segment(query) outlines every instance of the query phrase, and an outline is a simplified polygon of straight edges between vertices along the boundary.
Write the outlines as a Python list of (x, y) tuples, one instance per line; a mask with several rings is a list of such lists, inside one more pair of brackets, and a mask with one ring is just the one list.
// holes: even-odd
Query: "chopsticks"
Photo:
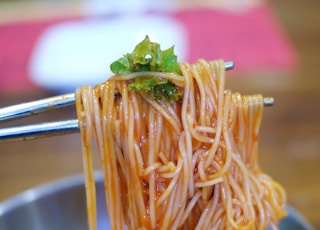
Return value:
[[(66, 120), (58, 121), (53, 121), (35, 124), (24, 125), (2, 128), (0, 128), (0, 142), (14, 141), (21, 140), (27, 140), (31, 139), (61, 135), (79, 132), (78, 121), (77, 119), (70, 119)], [(0, 122), (21, 118), (57, 109), (68, 106), (74, 105), (75, 101), (75, 95), (72, 93), (66, 94), (43, 99), (38, 100), (10, 106), (0, 109)], [(272, 97), (267, 97), (263, 99), (266, 106), (273, 105), (274, 101)], [(225, 70), (230, 70), (234, 68), (233, 62), (225, 62)]]
[[(38, 138), (54, 136), (67, 134), (79, 132), (78, 121), (77, 119), (68, 119), (70, 120), (54, 121), (41, 123), (16, 126), (4, 128), (0, 128), (0, 142), (35, 139)], [(75, 101), (75, 95), (72, 93), (66, 94), (47, 98), (15, 105), (10, 106), (0, 109), (0, 122), (23, 118), (29, 116), (58, 109), (64, 107), (74, 105)]]
[(14, 141), (23, 140), (27, 140), (46, 137), (56, 136), (68, 134), (75, 133), (79, 132), (78, 121), (77, 119), (72, 119), (68, 120), (56, 121), (47, 122), (36, 124), (24, 125), (5, 128), (0, 128), (0, 142)]
[(69, 93), (71, 94), (66, 94), (52, 97), (34, 101), (24, 103), (10, 106), (3, 108), (0, 109), (0, 122), (6, 120), (6, 121), (16, 119), (49, 111), (57, 109), (68, 106), (74, 105), (75, 101), (75, 98), (73, 93)]

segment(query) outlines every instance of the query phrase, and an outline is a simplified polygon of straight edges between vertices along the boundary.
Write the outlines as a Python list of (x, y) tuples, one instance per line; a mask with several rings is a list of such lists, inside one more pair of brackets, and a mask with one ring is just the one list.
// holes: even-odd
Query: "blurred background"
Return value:
[[(132, 50), (135, 44), (148, 34), (152, 40), (158, 42), (165, 48), (174, 45), (180, 61), (194, 62), (199, 58), (211, 59), (221, 58), (227, 61), (234, 61), (235, 69), (227, 73), (227, 87), (244, 94), (261, 93), (275, 98), (275, 104), (271, 107), (265, 108), (264, 120), (261, 128), (259, 161), (262, 168), (284, 186), (288, 195), (288, 202), (308, 219), (315, 228), (320, 229), (319, 211), (320, 207), (320, 79), (318, 75), (320, 71), (319, 55), (320, 51), (320, 0), (297, 1), (263, 0), (215, 1), (203, 0), (199, 1), (183, 0), (170, 1), (124, 0), (119, 1), (85, 0), (54, 1), (46, 0), (33, 1), (29, 0), (0, 0), (0, 107), (64, 93), (74, 92), (77, 87), (83, 84), (93, 85), (105, 80), (110, 76), (109, 64), (123, 54)], [(21, 142), (0, 143), (0, 201), (10, 197), (35, 186), (82, 171), (80, 140), (79, 133), (66, 136)], [(25, 119), (6, 123), (0, 123), (0, 127), (15, 125), (22, 122), (27, 123), (75, 117), (75, 110), (71, 107)], [(95, 159), (95, 168), (100, 169), (98, 155)]]

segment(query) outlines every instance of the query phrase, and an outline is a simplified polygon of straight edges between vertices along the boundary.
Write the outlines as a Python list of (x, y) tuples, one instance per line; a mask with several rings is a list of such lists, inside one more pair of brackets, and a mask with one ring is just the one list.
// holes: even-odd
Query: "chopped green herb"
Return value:
[(154, 77), (136, 77), (134, 83), (128, 84), (128, 89), (130, 90), (134, 90), (146, 95), (150, 94), (153, 98), (163, 100), (167, 100), (167, 99), (172, 103), (179, 100), (181, 96), (181, 93), (179, 89), (173, 85), (173, 83), (168, 80), (164, 80)]
[(173, 46), (167, 50), (161, 51), (159, 43), (150, 42), (149, 38), (147, 35), (144, 40), (137, 45), (132, 53), (129, 53), (112, 63), (110, 67), (112, 72), (118, 74), (126, 74), (134, 72), (146, 71), (163, 72), (169, 72), (174, 73), (181, 74), (178, 62), (177, 61), (177, 57), (174, 53), (174, 48)]
[[(132, 53), (128, 53), (111, 64), (111, 71), (117, 74), (127, 74), (135, 72), (143, 72), (147, 71), (158, 72), (166, 72), (180, 74), (181, 73), (177, 57), (174, 53), (174, 48), (173, 46), (167, 50), (161, 51), (159, 43), (150, 42), (149, 38), (147, 35), (144, 40), (137, 45)], [(178, 101), (181, 96), (181, 92), (171, 81), (157, 78), (158, 77), (136, 77), (133, 83), (129, 84), (128, 89), (137, 91), (146, 95), (150, 94), (154, 98), (164, 100), (169, 99), (170, 102)]]

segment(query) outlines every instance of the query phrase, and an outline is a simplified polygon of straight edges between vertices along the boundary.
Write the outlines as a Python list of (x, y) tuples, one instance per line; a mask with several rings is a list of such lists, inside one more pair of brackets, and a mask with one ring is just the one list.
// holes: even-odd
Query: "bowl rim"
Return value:
[[(0, 203), (0, 217), (19, 207), (31, 202), (54, 194), (71, 188), (80, 186), (84, 186), (84, 173), (78, 173), (73, 175), (68, 176), (49, 182), (42, 184), (32, 188), (28, 189), (1, 202)], [(103, 182), (103, 175), (102, 171), (94, 171), (95, 182)]]

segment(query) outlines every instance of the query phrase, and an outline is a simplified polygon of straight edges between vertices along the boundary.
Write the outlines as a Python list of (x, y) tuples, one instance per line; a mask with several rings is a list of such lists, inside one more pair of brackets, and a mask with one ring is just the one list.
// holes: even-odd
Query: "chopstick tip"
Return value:
[(270, 106), (274, 105), (274, 98), (272, 97), (264, 97), (264, 105), (266, 106)]
[(234, 69), (234, 62), (232, 61), (227, 61), (229, 62), (225, 62), (225, 70), (230, 70)]

